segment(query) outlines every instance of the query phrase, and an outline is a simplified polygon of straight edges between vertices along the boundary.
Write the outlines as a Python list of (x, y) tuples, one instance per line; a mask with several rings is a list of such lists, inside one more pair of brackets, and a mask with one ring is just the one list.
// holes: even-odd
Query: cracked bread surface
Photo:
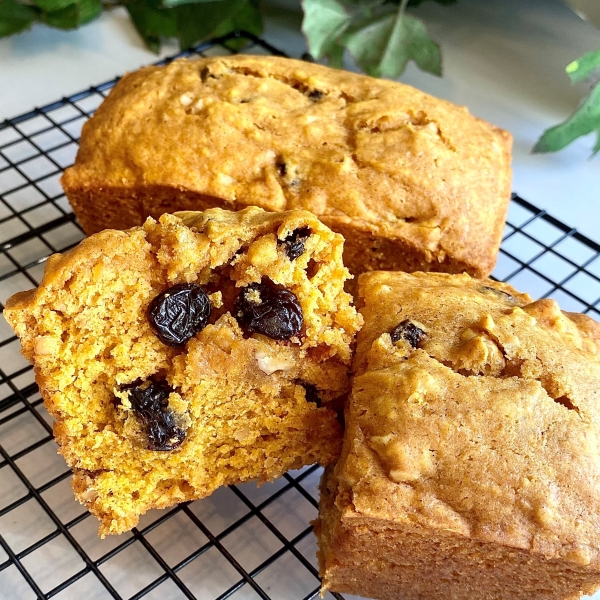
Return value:
[[(236, 213), (216, 209), (162, 217), (126, 231), (108, 230), (87, 238), (67, 254), (50, 256), (40, 288), (10, 297), (3, 312), (21, 340), (23, 354), (34, 364), (36, 379), (46, 406), (55, 419), (54, 432), (62, 453), (74, 473), (73, 486), (76, 496), (100, 521), (100, 535), (128, 531), (148, 509), (206, 496), (220, 486), (253, 479), (270, 481), (291, 469), (318, 462), (325, 465), (336, 459), (341, 446), (341, 428), (337, 413), (338, 404), (347, 392), (351, 345), (361, 321), (342, 286), (348, 274), (341, 261), (343, 240), (306, 211), (268, 213), (255, 207)], [(303, 329), (285, 341), (239, 328), (235, 299), (247, 286), (267, 281), (270, 289), (284, 289), (296, 296), (303, 315)], [(149, 322), (148, 311), (151, 301), (179, 284), (199, 284), (213, 305), (207, 325), (178, 348), (162, 342)], [(299, 229), (303, 242), (289, 252), (286, 240)], [(156, 407), (144, 405), (151, 390), (164, 393)], [(171, 304), (172, 319), (188, 317)], [(160, 438), (162, 428), (170, 437)]]
[(214, 206), (233, 209), (254, 205), (273, 211), (302, 208), (309, 210), (346, 238), (345, 263), (353, 274), (376, 269), (468, 272), (478, 277), (490, 274), (495, 263), (510, 197), (510, 134), (475, 117), (464, 108), (428, 95), (407, 85), (280, 57), (238, 55), (194, 60), (179, 60), (162, 67), (146, 67), (123, 78), (84, 127), (75, 165), (66, 170), (61, 182), (86, 233), (108, 228), (120, 229), (141, 224), (148, 215), (158, 218), (163, 212), (203, 209)]
[(359, 277), (359, 301), (365, 324), (358, 336), (351, 396), (346, 412), (344, 445), (338, 465), (328, 468), (322, 482), (319, 519), (316, 525), (323, 589), (388, 600), (400, 597), (410, 599), (564, 599), (592, 593), (600, 584), (600, 399), (599, 324), (587, 316), (562, 313), (554, 299), (534, 300), (505, 284), (472, 279), (467, 275), (374, 272)]

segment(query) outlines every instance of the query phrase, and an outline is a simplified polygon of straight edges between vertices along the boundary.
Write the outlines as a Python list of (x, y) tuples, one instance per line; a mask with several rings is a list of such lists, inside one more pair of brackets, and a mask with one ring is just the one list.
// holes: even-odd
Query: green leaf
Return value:
[(334, 68), (341, 69), (343, 68), (343, 56), (346, 48), (342, 45), (337, 43), (330, 48), (328, 56), (329, 60), (329, 65)]
[(581, 82), (584, 81), (593, 75), (600, 71), (600, 49), (586, 54), (566, 66), (566, 71), (573, 83)]
[[(262, 32), (262, 19), (255, 0), (215, 0), (172, 4), (172, 8), (162, 8), (165, 4), (165, 0), (139, 0), (126, 5), (136, 28), (149, 48), (157, 53), (160, 49), (161, 37), (177, 37), (183, 50), (207, 38), (242, 29), (258, 35)], [(245, 45), (245, 40), (233, 40), (233, 45)]]
[(0, 0), (0, 37), (7, 36), (27, 29), (36, 19), (38, 15), (38, 11), (32, 7), (20, 4), (14, 0)]
[(49, 26), (61, 29), (67, 30), (76, 28), (79, 23), (79, 12), (76, 4), (72, 4), (60, 10), (44, 14), (42, 20)]
[(174, 8), (176, 14), (177, 36), (182, 49), (186, 49), (191, 47), (196, 43), (209, 37), (226, 18), (231, 14), (237, 12), (246, 0), (218, 0), (215, 1), (181, 5)]
[(339, 47), (338, 40), (351, 22), (351, 17), (341, 3), (336, 0), (302, 0), (302, 6), (304, 10), (304, 16), (302, 24), (302, 30), (306, 38), (309, 51), (316, 60), (330, 54), (335, 54), (336, 60), (339, 64)]
[(101, 14), (102, 10), (102, 5), (101, 0), (79, 0), (80, 20), (80, 24), (84, 24), (89, 22), (96, 18)]
[(79, 0), (75, 3), (70, 5), (65, 8), (51, 12), (42, 14), (42, 19), (47, 25), (64, 30), (74, 29), (81, 25), (86, 23), (97, 17), (102, 12), (102, 5), (100, 0)]
[[(413, 6), (417, 6), (423, 3), (426, 0), (408, 0), (407, 5), (407, 6), (411, 7)], [(438, 3), (444, 5), (450, 5), (454, 4), (458, 1), (456, 0), (434, 0)]]
[(49, 13), (58, 11), (74, 4), (78, 1), (76, 0), (34, 0), (35, 5), (36, 5), (45, 12)]
[(441, 56), (439, 46), (428, 37), (425, 26), (421, 21), (398, 10), (393, 13), (378, 14), (362, 22), (347, 38), (347, 47), (355, 59), (359, 67), (371, 75), (397, 78), (404, 70), (411, 59), (423, 70), (441, 76)]
[(600, 129), (597, 133), (597, 138), (596, 143), (592, 150), (592, 156), (596, 155), (600, 150)]
[[(256, 2), (245, 2), (237, 12), (223, 20), (217, 27), (211, 35), (216, 37), (223, 36), (234, 31), (246, 31), (259, 37), (263, 30), (262, 16)], [(226, 46), (232, 50), (239, 51), (247, 44), (247, 40), (242, 37), (226, 41)]]
[[(162, 0), (161, 5), (160, 3), (160, 8), (170, 8), (182, 5), (188, 4), (192, 4), (210, 2), (214, 2), (215, 0)], [(226, 1), (224, 0), (216, 0), (218, 1)], [(226, 16), (228, 15), (223, 15)]]
[(172, 10), (162, 10), (151, 6), (143, 2), (129, 3), (126, 7), (138, 32), (143, 39), (150, 50), (156, 53), (160, 52), (160, 37), (173, 37), (177, 36), (176, 13)]
[(545, 131), (533, 149), (534, 153), (541, 153), (554, 152), (562, 149), (580, 137), (595, 132), (599, 136), (592, 152), (592, 156), (600, 151), (600, 82), (593, 87), (593, 88), (574, 113), (567, 118), (564, 122)]

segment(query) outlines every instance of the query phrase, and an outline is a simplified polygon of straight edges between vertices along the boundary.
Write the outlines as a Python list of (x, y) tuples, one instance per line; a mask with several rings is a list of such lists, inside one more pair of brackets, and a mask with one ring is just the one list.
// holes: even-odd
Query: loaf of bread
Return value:
[(67, 254), (50, 257), (39, 289), (20, 293), (9, 299), (3, 313), (21, 340), (23, 354), (34, 364), (37, 382), (47, 409), (56, 419), (54, 431), (60, 450), (74, 472), (73, 485), (77, 499), (101, 520), (101, 535), (127, 531), (146, 510), (208, 495), (219, 486), (252, 479), (271, 480), (291, 469), (318, 462), (324, 465), (336, 459), (341, 447), (342, 429), (337, 417), (340, 401), (347, 393), (352, 341), (361, 321), (342, 287), (348, 274), (342, 263), (343, 238), (327, 229), (307, 210), (273, 214), (254, 207), (235, 213), (213, 208), (203, 213), (167, 215), (126, 231), (108, 230), (88, 238)]
[(600, 325), (587, 316), (563, 314), (553, 299), (534, 301), (505, 284), (471, 279), (468, 275), (414, 274), (376, 272), (360, 276), (359, 292), (365, 324), (359, 335), (342, 457), (336, 467), (325, 470), (317, 528), (323, 589), (387, 600), (489, 600), (574, 599), (593, 592), (600, 584)]
[(345, 263), (353, 274), (375, 269), (467, 272), (475, 276), (488, 276), (495, 264), (510, 195), (510, 134), (470, 115), (466, 109), (428, 95), (406, 85), (290, 59), (239, 55), (192, 60), (179, 60), (163, 67), (147, 67), (123, 77), (84, 128), (75, 165), (67, 170), (61, 181), (75, 212), (88, 235), (106, 228), (122, 229), (143, 223), (144, 218), (178, 210), (203, 210), (210, 207), (237, 209), (252, 204), (274, 212), (303, 207), (346, 238)]

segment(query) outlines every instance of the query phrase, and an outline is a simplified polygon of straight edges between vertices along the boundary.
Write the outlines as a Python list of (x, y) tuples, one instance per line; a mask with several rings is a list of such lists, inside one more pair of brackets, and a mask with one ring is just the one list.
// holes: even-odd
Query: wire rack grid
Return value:
[[(132, 532), (100, 541), (95, 520), (74, 500), (69, 485), (70, 474), (51, 435), (51, 419), (43, 406), (30, 365), (20, 355), (18, 342), (4, 319), (0, 316), (0, 597), (7, 600), (42, 598), (98, 600), (108, 598), (170, 600), (185, 598), (203, 600), (316, 599), (319, 586), (315, 555), (316, 545), (309, 522), (317, 515), (317, 492), (320, 469), (314, 466), (289, 473), (276, 482), (259, 487), (249, 484), (222, 488), (208, 498), (162, 511), (150, 511)], [(75, 158), (81, 127), (116, 83), (115, 79), (0, 124), (0, 309), (12, 293), (39, 285), (46, 259), (52, 253), (65, 251), (84, 238), (59, 185), (60, 174)], [(600, 246), (522, 199), (514, 195), (502, 248), (494, 275), (537, 297), (555, 297), (566, 310), (585, 312), (600, 318)], [(220, 38), (177, 56), (225, 54), (228, 38)], [(244, 52), (284, 55), (267, 43), (253, 37)]]

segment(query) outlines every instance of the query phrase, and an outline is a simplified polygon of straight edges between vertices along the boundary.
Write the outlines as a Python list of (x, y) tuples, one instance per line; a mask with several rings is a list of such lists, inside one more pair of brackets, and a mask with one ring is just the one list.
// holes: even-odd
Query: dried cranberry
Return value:
[(195, 284), (177, 284), (158, 295), (151, 303), (148, 312), (149, 321), (157, 336), (164, 344), (174, 347), (181, 347), (196, 334), (203, 330), (207, 325), (211, 310), (210, 301), (205, 291), (199, 286)]
[(512, 303), (516, 303), (516, 299), (510, 294), (502, 290), (500, 290), (490, 286), (484, 286), (479, 290), (483, 293), (489, 295), (491, 294), (508, 301)]
[(420, 347), (427, 337), (426, 333), (416, 325), (407, 319), (398, 324), (390, 333), (392, 343), (396, 343), (403, 338), (414, 348)]
[(129, 397), (132, 407), (143, 424), (148, 438), (148, 449), (155, 451), (168, 451), (179, 447), (185, 438), (186, 432), (175, 424), (175, 415), (168, 405), (168, 397), (174, 390), (164, 381), (157, 381), (151, 380), (143, 383), (137, 382), (122, 387), (129, 391)]
[(301, 331), (303, 324), (303, 313), (297, 297), (291, 291), (275, 286), (272, 282), (252, 283), (241, 290), (234, 303), (234, 315), (242, 329), (247, 333), (259, 333), (277, 340), (287, 340), (296, 335)]
[(278, 245), (283, 245), (287, 256), (291, 262), (303, 254), (305, 250), (305, 243), (312, 233), (309, 227), (302, 227), (291, 232), (287, 237), (282, 240), (278, 240)]

